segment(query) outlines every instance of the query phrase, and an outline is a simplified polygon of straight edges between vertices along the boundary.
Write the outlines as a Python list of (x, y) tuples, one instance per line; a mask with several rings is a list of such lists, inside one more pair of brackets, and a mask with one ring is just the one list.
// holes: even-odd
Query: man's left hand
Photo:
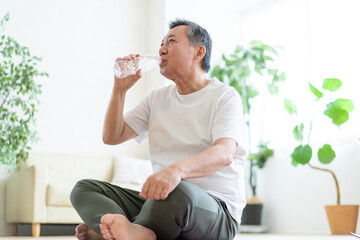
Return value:
[(181, 179), (180, 175), (173, 169), (169, 168), (165, 168), (165, 169), (159, 171), (149, 176), (144, 184), (140, 193), (140, 197), (147, 199), (158, 200), (163, 200), (167, 198), (170, 193), (174, 190), (176, 186), (180, 183)]

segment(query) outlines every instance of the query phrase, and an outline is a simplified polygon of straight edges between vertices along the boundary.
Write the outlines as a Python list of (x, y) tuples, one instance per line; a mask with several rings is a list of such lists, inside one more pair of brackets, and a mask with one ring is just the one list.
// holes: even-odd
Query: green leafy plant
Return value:
[(35, 114), (39, 103), (38, 96), (41, 92), (41, 85), (35, 82), (35, 78), (42, 76), (48, 76), (48, 73), (40, 72), (36, 69), (38, 62), (42, 60), (37, 57), (31, 57), (28, 47), (21, 47), (19, 43), (11, 37), (5, 34), (5, 23), (9, 21), (9, 12), (2, 19), (0, 23), (0, 163), (4, 165), (9, 172), (13, 171), (20, 163), (25, 161), (28, 157), (28, 153), (31, 148), (30, 144), (37, 140), (36, 133), (34, 129), (35, 123)]
[[(324, 110), (323, 115), (331, 119), (334, 126), (339, 126), (345, 123), (349, 118), (349, 113), (354, 110), (353, 102), (349, 99), (338, 98), (324, 104), (323, 99), (328, 96), (322, 92), (324, 89), (330, 95), (337, 91), (342, 85), (342, 81), (335, 78), (324, 79), (321, 92), (318, 88), (309, 83), (309, 89), (315, 97), (313, 101), (314, 104), (322, 106)], [(329, 172), (333, 177), (335, 182), (337, 193), (337, 204), (340, 205), (340, 194), (338, 181), (334, 172), (328, 169), (313, 166), (310, 162), (313, 156), (313, 147), (310, 146), (310, 140), (313, 127), (313, 120), (312, 120), (305, 126), (304, 122), (300, 122), (293, 130), (294, 138), (300, 143), (294, 150), (291, 155), (292, 163), (295, 167), (299, 164), (306, 165), (314, 169)], [(325, 142), (317, 151), (317, 157), (320, 163), (325, 164), (325, 165), (330, 163), (336, 158), (336, 154), (331, 145)], [(284, 103), (285, 105), (285, 109), (291, 114), (298, 115), (296, 106), (289, 99), (285, 99)]]
[[(266, 162), (273, 154), (273, 150), (268, 147), (268, 143), (260, 143), (253, 145), (258, 147), (258, 152), (250, 152), (253, 149), (251, 139), (251, 125), (250, 120), (253, 101), (260, 93), (261, 86), (266, 86), (270, 94), (277, 94), (278, 92), (279, 83), (285, 80), (286, 76), (285, 73), (280, 71), (276, 68), (269, 66), (274, 64), (275, 60), (274, 60), (278, 53), (276, 48), (265, 44), (258, 40), (256, 41), (251, 41), (248, 47), (237, 46), (232, 54), (227, 55), (223, 54), (221, 63), (215, 66), (214, 67), (211, 72), (211, 77), (215, 77), (220, 81), (234, 87), (239, 93), (242, 99), (243, 112), (246, 124), (248, 128), (249, 155), (250, 165), (250, 170), (249, 183), (251, 187), (253, 196), (256, 196), (257, 181), (256, 180), (256, 172), (258, 168), (263, 168)], [(260, 82), (255, 80), (260, 78)]]

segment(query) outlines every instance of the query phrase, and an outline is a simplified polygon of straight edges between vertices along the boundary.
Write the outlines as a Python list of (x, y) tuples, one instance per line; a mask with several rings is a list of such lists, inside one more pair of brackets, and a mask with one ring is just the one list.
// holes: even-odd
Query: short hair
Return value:
[(183, 25), (188, 27), (187, 34), (187, 35), (190, 40), (191, 47), (192, 46), (204, 46), (206, 50), (205, 56), (204, 57), (202, 61), (201, 67), (205, 72), (209, 72), (210, 68), (210, 64), (212, 45), (212, 41), (210, 36), (206, 29), (205, 29), (199, 25), (189, 20), (176, 18), (176, 19), (170, 22), (169, 24), (169, 28), (172, 29), (178, 26), (182, 26)]

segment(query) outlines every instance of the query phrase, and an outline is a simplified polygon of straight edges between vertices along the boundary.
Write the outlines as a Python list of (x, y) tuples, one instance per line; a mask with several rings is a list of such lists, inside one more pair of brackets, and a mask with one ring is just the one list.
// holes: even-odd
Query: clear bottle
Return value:
[(117, 78), (123, 78), (127, 76), (136, 74), (137, 70), (141, 68), (142, 72), (146, 72), (154, 68), (159, 65), (161, 60), (159, 56), (149, 55), (144, 55), (142, 56), (136, 57), (135, 59), (131, 61), (125, 60), (119, 60), (115, 62), (114, 67), (114, 73)]

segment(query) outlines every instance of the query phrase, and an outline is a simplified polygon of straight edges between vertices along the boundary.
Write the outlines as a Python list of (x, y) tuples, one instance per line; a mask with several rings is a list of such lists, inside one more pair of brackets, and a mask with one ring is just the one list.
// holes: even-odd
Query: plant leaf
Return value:
[(320, 162), (324, 164), (328, 164), (331, 163), (336, 156), (335, 152), (333, 150), (329, 144), (324, 144), (323, 147), (318, 150), (318, 158)]
[(253, 98), (259, 95), (259, 91), (258, 90), (255, 86), (251, 85), (249, 85), (247, 89), (248, 95), (249, 98)]
[(294, 160), (293, 158), (291, 164), (296, 167), (299, 163), (295, 161)]
[(304, 125), (302, 122), (301, 124), (296, 126), (293, 130), (293, 134), (295, 139), (299, 141), (302, 141), (303, 139), (303, 133)]
[(284, 100), (284, 107), (287, 112), (291, 115), (295, 113), (296, 115), (297, 111), (297, 107), (292, 103), (290, 99), (286, 98)]
[(317, 97), (317, 100), (321, 99), (323, 97), (323, 93), (321, 92), (315, 87), (310, 83), (309, 82), (310, 89), (313, 94)]
[(278, 86), (274, 83), (269, 83), (268, 85), (267, 83), (269, 93), (272, 95), (277, 94), (278, 92)]
[(226, 65), (226, 66), (230, 66), (234, 64), (239, 60), (235, 55), (231, 54), (232, 55), (223, 55), (223, 60), (225, 61)]
[(352, 100), (348, 99), (345, 99), (339, 98), (335, 100), (335, 103), (339, 104), (340, 107), (349, 113), (352, 111), (353, 111), (354, 107)]
[(326, 78), (325, 80), (324, 78), (323, 85), (323, 89), (328, 90), (334, 92), (332, 91), (337, 91), (341, 86), (342, 84), (341, 80), (340, 80), (336, 78)]
[(238, 54), (239, 53), (243, 50), (243, 47), (239, 45), (237, 45), (234, 51), (234, 53)]
[(265, 164), (270, 157), (274, 155), (274, 151), (272, 149), (268, 148), (267, 143), (263, 144), (258, 145), (258, 152), (256, 153), (250, 153), (248, 159), (254, 162), (252, 163), (260, 168), (260, 169), (264, 167), (265, 165)]
[(325, 115), (332, 119), (332, 121), (335, 125), (339, 126), (344, 123), (349, 119), (349, 116), (347, 110), (345, 110), (339, 102), (339, 101), (337, 102), (332, 102), (326, 105), (327, 109), (324, 112)]
[(296, 163), (303, 164), (303, 165), (308, 163), (311, 159), (312, 155), (312, 148), (308, 145), (298, 145), (300, 146), (296, 147), (291, 155), (293, 162), (293, 166), (295, 162)]

